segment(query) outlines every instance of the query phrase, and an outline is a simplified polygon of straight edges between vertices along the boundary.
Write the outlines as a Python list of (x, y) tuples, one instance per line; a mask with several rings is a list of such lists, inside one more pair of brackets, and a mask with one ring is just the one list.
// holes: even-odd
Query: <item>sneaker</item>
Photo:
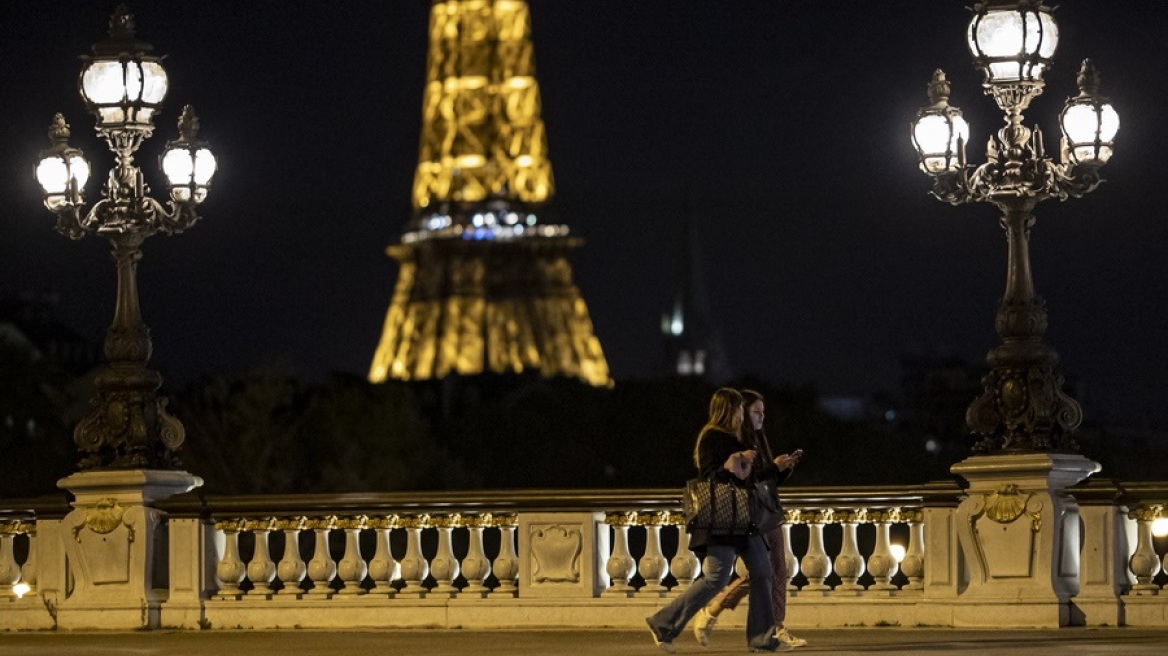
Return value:
[(695, 616), (693, 622), (693, 631), (696, 641), (703, 647), (708, 646), (717, 620), (716, 616), (712, 615), (705, 608), (701, 608)]
[(754, 648), (750, 649), (750, 652), (755, 653), (770, 653), (790, 651), (794, 648), (780, 641), (776, 641), (773, 645), (765, 648)]
[(655, 629), (650, 624), (649, 626), (650, 632), (654, 643), (657, 648), (666, 653), (674, 653), (676, 650), (671, 641), (664, 641), (659, 638)]
[(777, 629), (775, 636), (780, 643), (786, 645), (791, 648), (794, 648), (806, 646), (807, 640), (793, 636), (785, 627), (783, 628)]

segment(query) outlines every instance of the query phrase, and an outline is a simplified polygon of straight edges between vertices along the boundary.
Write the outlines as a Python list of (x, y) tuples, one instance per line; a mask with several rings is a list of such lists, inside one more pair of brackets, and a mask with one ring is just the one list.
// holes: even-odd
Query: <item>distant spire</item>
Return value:
[(692, 206), (690, 188), (687, 184), (683, 192), (682, 216), (678, 223), (680, 228), (680, 252), (677, 282), (672, 305), (662, 317), (661, 327), (665, 346), (665, 373), (669, 375), (702, 377), (717, 382), (730, 378), (730, 372), (718, 332), (711, 322), (704, 286), (700, 254), (700, 239), (697, 215)]

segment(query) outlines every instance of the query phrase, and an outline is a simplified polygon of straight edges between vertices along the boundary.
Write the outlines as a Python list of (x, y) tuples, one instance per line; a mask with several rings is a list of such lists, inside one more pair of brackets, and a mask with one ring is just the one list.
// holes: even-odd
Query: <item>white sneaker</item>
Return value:
[(651, 625), (649, 627), (653, 642), (657, 648), (666, 653), (674, 654), (676, 650), (674, 645), (669, 641), (664, 641), (659, 638), (655, 630)]
[(693, 622), (693, 631), (695, 638), (700, 645), (704, 647), (708, 646), (717, 620), (715, 616), (711, 614), (704, 608), (701, 608), (695, 616)]
[(785, 627), (776, 630), (775, 638), (781, 643), (791, 648), (802, 647), (807, 645), (807, 640), (793, 636)]

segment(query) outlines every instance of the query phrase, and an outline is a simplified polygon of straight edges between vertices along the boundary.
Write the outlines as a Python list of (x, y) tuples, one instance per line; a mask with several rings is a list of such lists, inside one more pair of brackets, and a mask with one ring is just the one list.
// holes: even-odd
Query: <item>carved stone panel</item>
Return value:
[(542, 527), (533, 525), (530, 530), (532, 578), (535, 583), (556, 582), (577, 583), (580, 579), (580, 557), (582, 552), (584, 539), (579, 526), (569, 526), (557, 525)]
[(607, 583), (603, 576), (610, 527), (604, 523), (603, 513), (536, 513), (519, 515), (519, 560), (520, 566), (519, 597), (588, 598), (598, 596)]

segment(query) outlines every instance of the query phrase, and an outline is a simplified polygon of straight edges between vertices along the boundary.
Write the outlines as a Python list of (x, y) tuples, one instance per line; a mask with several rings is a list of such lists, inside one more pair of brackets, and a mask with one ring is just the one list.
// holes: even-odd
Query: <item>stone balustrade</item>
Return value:
[[(37, 574), (36, 524), (26, 518), (0, 521), (0, 605), (6, 600), (17, 599), (29, 594), (35, 594), (37, 589)], [(18, 551), (23, 554), (22, 562), (18, 562), (17, 555)]]
[[(701, 563), (688, 546), (676, 490), (563, 490), (259, 497), (215, 497), (186, 494), (157, 504), (166, 553), (153, 560), (166, 570), (154, 574), (159, 610), (156, 626), (219, 628), (274, 628), (606, 626), (631, 627), (701, 576)], [(959, 625), (968, 614), (968, 579), (957, 510), (964, 491), (950, 483), (892, 488), (784, 488), (790, 626)], [(1156, 536), (1168, 521), (1168, 489), (1143, 483), (1136, 494), (1108, 483), (1093, 482), (1077, 490), (1081, 534), (1062, 561), (1074, 564), (1082, 587), (1074, 602), (1080, 623), (1168, 626), (1168, 540)], [(61, 521), (67, 510), (58, 500), (31, 505), (31, 510), (0, 511), (0, 630), (57, 627), (67, 614), (72, 562), (65, 556), (68, 541), (78, 541), (78, 529)], [(722, 619), (729, 627), (744, 621), (741, 609)]]

